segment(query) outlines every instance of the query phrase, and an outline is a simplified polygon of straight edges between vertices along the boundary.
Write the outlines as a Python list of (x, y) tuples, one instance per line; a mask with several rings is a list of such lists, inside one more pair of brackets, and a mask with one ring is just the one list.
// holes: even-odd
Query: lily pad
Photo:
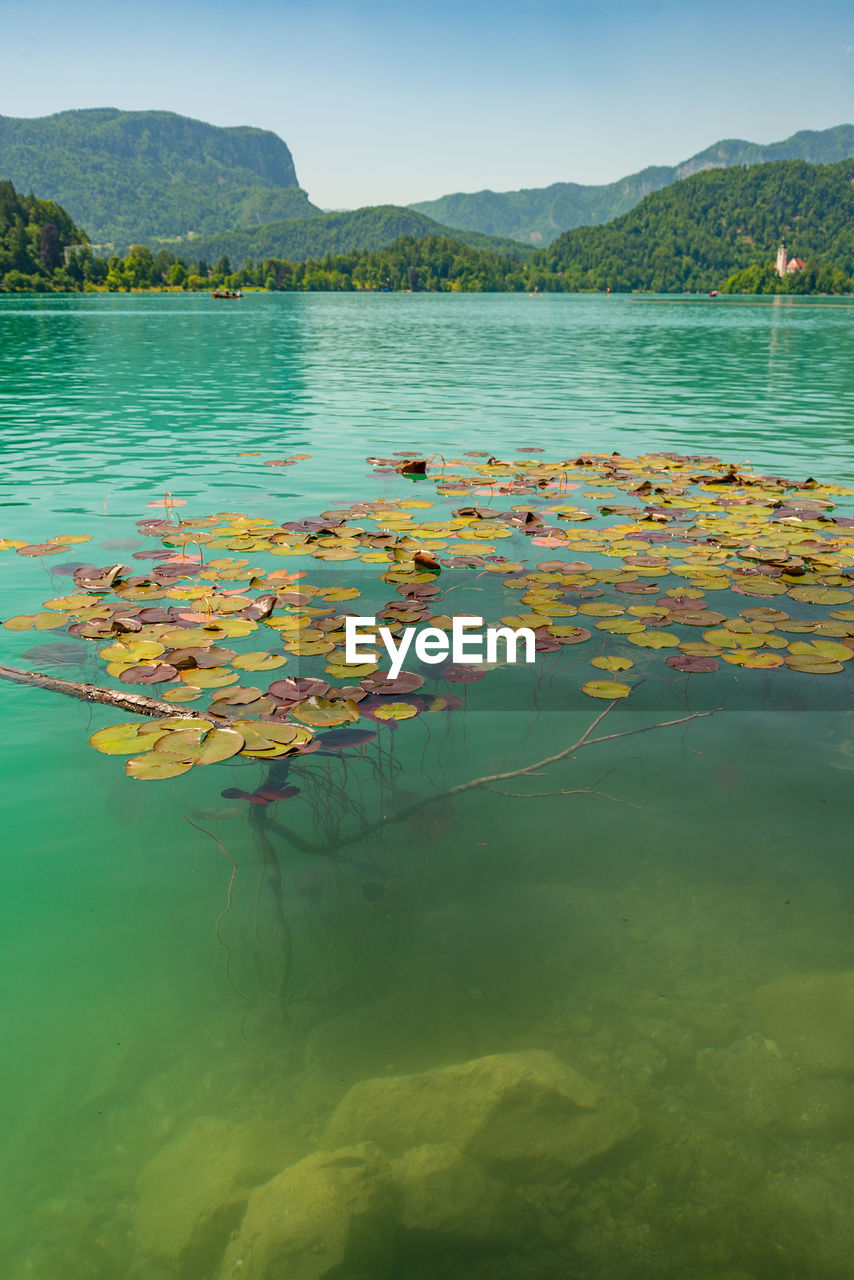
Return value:
[(98, 655), (108, 661), (114, 661), (138, 663), (161, 656), (164, 652), (164, 646), (158, 642), (142, 639), (135, 639), (127, 641), (118, 641), (100, 650)]
[(709, 673), (719, 669), (719, 663), (712, 657), (681, 653), (669, 656), (664, 660), (668, 666), (679, 671), (689, 673)]
[(628, 658), (614, 655), (592, 658), (590, 663), (599, 669), (613, 672), (617, 672), (630, 669), (634, 666), (634, 661)]
[(128, 776), (144, 781), (163, 780), (175, 777), (188, 772), (192, 765), (186, 761), (172, 758), (166, 755), (151, 755), (139, 755), (131, 757), (126, 763), (125, 771)]
[(220, 688), (239, 681), (239, 674), (223, 667), (214, 667), (212, 668), (198, 668), (178, 673), (181, 680), (192, 686), (202, 688)]
[(283, 722), (235, 720), (232, 725), (244, 738), (245, 744), (243, 754), (256, 758), (273, 758), (286, 755), (299, 750), (310, 743), (312, 736), (309, 730), (301, 726)]
[(196, 700), (202, 696), (202, 689), (198, 687), (189, 685), (178, 685), (164, 691), (159, 695), (166, 701), (181, 704), (188, 703)]
[(548, 628), (549, 634), (558, 640), (562, 644), (572, 644), (581, 643), (590, 639), (592, 634), (591, 631), (585, 628), (566, 625), (553, 625)]
[(418, 714), (418, 708), (411, 703), (398, 701), (389, 703), (375, 709), (373, 713), (374, 719), (383, 721), (387, 720), (398, 721), (410, 719)]
[(253, 671), (267, 671), (279, 668), (287, 663), (287, 659), (284, 655), (270, 653), (269, 651), (255, 651), (242, 654), (232, 659), (231, 664), (235, 669)]
[(126, 667), (119, 673), (118, 678), (126, 683), (151, 684), (165, 683), (174, 679), (179, 675), (177, 670), (173, 665), (162, 663), (144, 663)]
[(90, 745), (100, 752), (106, 754), (130, 755), (151, 750), (157, 741), (162, 731), (159, 727), (154, 728), (150, 725), (139, 722), (115, 724), (94, 732), (89, 738)]
[(812, 641), (797, 641), (789, 644), (789, 652), (796, 657), (804, 657), (822, 662), (844, 662), (850, 660), (854, 654), (848, 646), (830, 640), (819, 639)]
[(785, 659), (779, 654), (762, 651), (758, 652), (748, 649), (739, 649), (730, 651), (723, 651), (720, 655), (723, 661), (733, 665), (751, 669), (774, 669), (784, 665)]
[(586, 681), (581, 687), (582, 692), (589, 696), (602, 699), (612, 700), (626, 698), (631, 692), (631, 687), (618, 682), (601, 680)]
[(58, 629), (64, 626), (68, 620), (68, 614), (59, 612), (51, 611), (32, 615), (22, 615), (9, 618), (3, 622), (3, 627), (10, 631), (45, 630)]
[(312, 696), (296, 705), (291, 711), (291, 716), (302, 723), (316, 727), (328, 727), (358, 720), (360, 712), (354, 701), (345, 700), (332, 702), (320, 696)]
[(817, 586), (808, 586), (800, 587), (796, 586), (790, 588), (788, 593), (791, 598), (797, 601), (823, 605), (840, 604), (852, 601), (852, 593), (846, 590)]
[(647, 630), (640, 632), (628, 634), (626, 638), (629, 642), (642, 647), (656, 649), (677, 647), (680, 641), (678, 636), (668, 632), (652, 630)]

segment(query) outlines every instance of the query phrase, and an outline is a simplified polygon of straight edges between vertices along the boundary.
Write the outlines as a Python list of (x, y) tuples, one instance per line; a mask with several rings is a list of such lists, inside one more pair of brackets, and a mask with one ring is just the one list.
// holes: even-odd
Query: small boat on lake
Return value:
[(212, 298), (217, 299), (242, 299), (243, 295), (240, 289), (233, 291), (225, 289), (217, 289), (212, 292)]

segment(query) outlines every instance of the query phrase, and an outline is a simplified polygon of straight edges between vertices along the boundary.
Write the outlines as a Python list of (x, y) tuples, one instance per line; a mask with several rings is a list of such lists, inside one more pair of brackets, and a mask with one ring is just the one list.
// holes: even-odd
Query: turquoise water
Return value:
[[(240, 1218), (249, 1190), (323, 1146), (328, 1116), (357, 1081), (429, 1071), (491, 1055), (545, 1051), (637, 1110), (637, 1124), (594, 1160), (504, 1177), (518, 1210), (498, 1229), (401, 1229), (399, 1211), (376, 1209), (392, 1259), (364, 1244), (338, 1276), (669, 1277), (842, 1280), (851, 1270), (853, 1012), (819, 990), (820, 1029), (778, 1028), (755, 991), (790, 974), (848, 974), (854, 967), (849, 799), (854, 721), (845, 696), (833, 712), (735, 712), (599, 748), (560, 768), (558, 786), (581, 788), (612, 767), (606, 798), (473, 796), (363, 842), (353, 863), (279, 851), (275, 866), (246, 810), (219, 793), (260, 779), (259, 767), (219, 766), (146, 786), (124, 776), (121, 758), (96, 754), (85, 741), (116, 714), (32, 689), (2, 683), (0, 806), (3, 858), (2, 1204), (0, 1246), (6, 1276), (151, 1280), (325, 1275), (325, 1270), (270, 1270), (241, 1251)], [(76, 554), (41, 560), (0, 552), (0, 617), (29, 612), (72, 586), (55, 561), (114, 562), (150, 547), (135, 525), (168, 492), (196, 516), (226, 510), (294, 521), (356, 499), (401, 495), (398, 478), (374, 474), (364, 458), (409, 449), (449, 456), (538, 445), (556, 459), (587, 451), (712, 453), (771, 472), (854, 484), (854, 309), (834, 303), (752, 305), (593, 297), (251, 295), (235, 308), (175, 296), (0, 298), (0, 539), (91, 534)], [(417, 794), (535, 760), (573, 741), (591, 716), (547, 710), (480, 713), (400, 740), (390, 786)], [(65, 638), (60, 633), (0, 631), (0, 663), (44, 669), (27, 651)], [(357, 761), (345, 785), (369, 811), (379, 795), (372, 762)], [(97, 678), (94, 649), (57, 675)], [(831, 1036), (830, 1065), (809, 1045)], [(297, 453), (311, 455), (292, 467), (264, 465)]]

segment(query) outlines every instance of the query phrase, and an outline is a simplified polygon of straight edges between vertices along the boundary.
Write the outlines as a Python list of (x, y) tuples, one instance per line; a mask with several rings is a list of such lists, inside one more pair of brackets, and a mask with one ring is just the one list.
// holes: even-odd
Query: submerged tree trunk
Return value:
[(108, 705), (128, 713), (156, 717), (176, 716), (198, 718), (214, 723), (214, 718), (205, 712), (179, 706), (149, 696), (105, 688), (81, 682), (71, 681), (36, 672), (0, 665), (0, 678), (20, 684), (28, 685), (69, 696), (80, 700)]

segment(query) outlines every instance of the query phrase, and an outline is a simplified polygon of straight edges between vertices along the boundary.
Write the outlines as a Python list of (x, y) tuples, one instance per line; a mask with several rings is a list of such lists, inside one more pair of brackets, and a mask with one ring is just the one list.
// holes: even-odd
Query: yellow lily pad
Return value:
[(644, 623), (637, 618), (606, 618), (598, 621), (594, 624), (596, 628), (609, 634), (622, 635), (636, 634), (644, 630)]
[(628, 658), (613, 655), (602, 655), (591, 660), (591, 664), (600, 669), (613, 672), (617, 672), (630, 669), (634, 666), (634, 661)]
[(127, 755), (152, 750), (163, 730), (146, 723), (132, 722), (108, 726), (93, 733), (89, 738), (90, 745), (100, 752), (106, 754), (122, 754)]
[(788, 593), (790, 598), (802, 602), (825, 605), (846, 603), (852, 601), (852, 592), (842, 589), (817, 586), (807, 586), (801, 587), (795, 586), (790, 588)]
[(59, 629), (69, 621), (67, 613), (50, 611), (31, 615), (21, 615), (9, 618), (3, 622), (3, 628), (13, 631), (42, 630)]
[(231, 666), (240, 670), (257, 671), (267, 671), (276, 669), (286, 664), (287, 658), (283, 655), (270, 653), (269, 651), (252, 651), (238, 656), (231, 661)]
[(418, 709), (414, 705), (403, 702), (392, 702), (378, 708), (373, 714), (376, 719), (398, 721), (410, 719), (418, 714)]
[(117, 641), (98, 651), (100, 656), (111, 662), (118, 662), (132, 664), (143, 662), (162, 655), (165, 651), (163, 645), (154, 641), (142, 639), (133, 639), (126, 641)]
[(166, 701), (182, 704), (191, 702), (196, 700), (202, 696), (202, 690), (199, 686), (183, 685), (177, 685), (164, 690), (160, 696)]
[(741, 649), (730, 651), (722, 651), (719, 656), (728, 663), (746, 668), (761, 669), (773, 669), (784, 665), (785, 660), (780, 654), (765, 652), (758, 652), (748, 649)]
[(349, 665), (345, 663), (337, 664), (330, 663), (325, 667), (326, 673), (337, 679), (359, 679), (365, 676), (372, 674), (379, 669), (379, 662), (363, 664), (353, 664)]
[(302, 723), (316, 727), (329, 727), (359, 720), (358, 706), (350, 700), (341, 700), (333, 702), (323, 697), (315, 696), (300, 703), (291, 710), (291, 716)]
[(204, 689), (221, 688), (236, 682), (240, 678), (238, 674), (224, 667), (214, 667), (210, 668), (195, 668), (179, 673), (179, 678), (185, 683), (191, 686)]
[(814, 641), (801, 641), (791, 642), (788, 647), (791, 654), (797, 657), (803, 657), (822, 662), (844, 662), (850, 660), (854, 654), (848, 646), (830, 640), (818, 639)]
[(152, 754), (132, 756), (126, 763), (125, 771), (128, 776), (144, 781), (157, 780), (164, 780), (175, 777), (187, 772), (192, 766), (190, 762), (173, 758), (167, 755), (156, 755)]
[(247, 636), (257, 629), (257, 624), (254, 620), (238, 618), (223, 618), (216, 623), (220, 638), (239, 638)]
[(609, 700), (626, 698), (631, 692), (630, 686), (614, 681), (595, 680), (585, 682), (581, 687), (582, 692), (589, 696)]
[(624, 614), (624, 609), (615, 605), (595, 601), (591, 602), (585, 602), (578, 606), (578, 613), (594, 617), (603, 618), (618, 618)]
[(628, 634), (626, 638), (629, 642), (642, 647), (656, 649), (678, 647), (680, 640), (678, 636), (664, 631), (648, 630), (641, 632)]

